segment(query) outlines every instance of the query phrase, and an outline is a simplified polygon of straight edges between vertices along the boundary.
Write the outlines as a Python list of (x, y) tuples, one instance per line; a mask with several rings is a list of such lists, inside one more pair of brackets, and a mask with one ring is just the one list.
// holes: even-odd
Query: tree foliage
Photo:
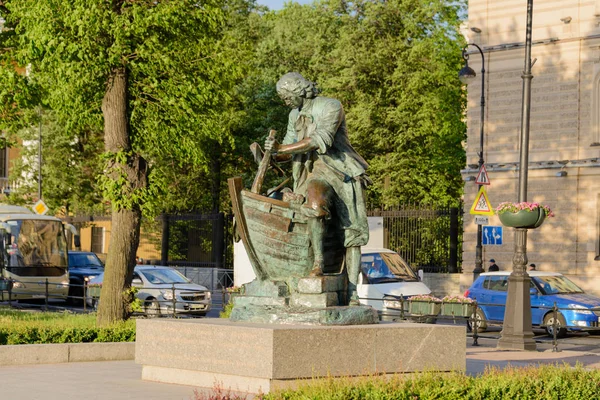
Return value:
[[(249, 116), (260, 109), (263, 120), (251, 117), (249, 126), (259, 127), (266, 136), (265, 122), (274, 125), (282, 132), (285, 125), (263, 109), (275, 99), (274, 84), (279, 77), (288, 71), (298, 71), (319, 84), (324, 95), (338, 98), (345, 107), (351, 142), (370, 164), (369, 174), (375, 182), (370, 192), (371, 205), (382, 205), (403, 202), (424, 202), (444, 205), (455, 203), (460, 197), (462, 190), (460, 171), (466, 161), (461, 143), (465, 136), (465, 127), (462, 119), (465, 101), (457, 75), (460, 68), (462, 40), (458, 33), (460, 3), (450, 4), (446, 1), (391, 0), (385, 1), (360, 0), (351, 2), (340, 0), (325, 0), (311, 5), (287, 4), (283, 10), (265, 15), (262, 21), (264, 32), (257, 45), (251, 90), (264, 96), (262, 103), (251, 97)], [(284, 110), (271, 107), (281, 115), (286, 115)]]
[[(459, 172), (466, 159), (461, 143), (465, 136), (463, 117), (465, 99), (457, 77), (462, 43), (458, 30), (460, 3), (437, 0), (426, 2), (415, 0), (321, 0), (307, 6), (289, 2), (282, 11), (270, 12), (251, 0), (160, 1), (118, 0), (0, 0), (0, 15), (5, 23), (0, 35), (0, 127), (9, 142), (34, 140), (41, 117), (44, 141), (44, 199), (53, 207), (82, 213), (105, 208), (113, 211), (113, 233), (106, 268), (118, 275), (113, 284), (110, 277), (105, 281), (116, 299), (129, 284), (137, 245), (140, 215), (153, 216), (161, 212), (185, 212), (228, 207), (226, 177), (242, 174), (249, 185), (256, 169), (247, 147), (254, 141), (263, 142), (270, 128), (284, 132), (288, 112), (275, 93), (275, 83), (281, 75), (294, 70), (319, 83), (323, 95), (338, 98), (345, 107), (351, 142), (370, 164), (369, 174), (375, 182), (368, 195), (373, 206), (404, 202), (424, 202), (447, 205), (458, 201), (463, 187)], [(18, 174), (29, 171), (33, 184), (18, 195), (27, 202), (34, 196), (22, 198), (35, 187), (34, 162), (23, 162)], [(110, 310), (113, 316), (125, 308), (118, 304)]]
[[(170, 206), (163, 201), (175, 201), (170, 194), (181, 192), (176, 172), (191, 171), (206, 175), (211, 169), (215, 146), (234, 143), (229, 131), (231, 88), (240, 72), (234, 46), (225, 33), (226, 5), (220, 0), (197, 1), (69, 0), (6, 0), (0, 10), (8, 28), (2, 31), (2, 76), (15, 82), (3, 97), (4, 130), (15, 132), (32, 124), (31, 110), (41, 106), (52, 111), (57, 127), (72, 143), (87, 132), (104, 132), (105, 174), (99, 176), (105, 199), (111, 203), (113, 214), (113, 237), (107, 260), (107, 277), (103, 291), (119, 293), (130, 284), (139, 234), (139, 213), (144, 210), (149, 216)], [(115, 305), (101, 306), (100, 313), (106, 322), (118, 318), (124, 307), (117, 299)], [(14, 71), (15, 66), (27, 66), (31, 72), (26, 78)]]

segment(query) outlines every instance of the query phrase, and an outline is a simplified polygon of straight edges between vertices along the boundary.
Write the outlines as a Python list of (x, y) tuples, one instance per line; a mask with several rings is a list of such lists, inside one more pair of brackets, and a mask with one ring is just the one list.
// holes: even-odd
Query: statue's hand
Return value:
[(280, 145), (279, 144), (275, 138), (268, 137), (265, 142), (264, 149), (265, 147), (265, 151), (267, 151), (276, 152), (279, 148)]

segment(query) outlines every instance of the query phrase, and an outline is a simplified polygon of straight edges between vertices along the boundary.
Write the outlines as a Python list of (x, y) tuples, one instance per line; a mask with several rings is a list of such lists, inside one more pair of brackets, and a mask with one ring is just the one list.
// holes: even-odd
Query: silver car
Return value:
[[(185, 314), (199, 316), (205, 316), (211, 308), (211, 293), (206, 287), (193, 283), (186, 277), (174, 268), (163, 266), (155, 266), (137, 265), (134, 270), (132, 285), (138, 289), (136, 296), (141, 300), (143, 309), (147, 316), (156, 317), (162, 315)], [(97, 287), (102, 284), (104, 273), (89, 281), (89, 287)], [(98, 305), (95, 296), (88, 296), (88, 304), (93, 306)]]

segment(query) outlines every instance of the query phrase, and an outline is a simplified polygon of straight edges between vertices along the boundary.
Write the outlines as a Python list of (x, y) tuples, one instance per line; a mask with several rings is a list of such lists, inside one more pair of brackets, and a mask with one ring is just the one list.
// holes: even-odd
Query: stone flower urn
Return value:
[(538, 228), (544, 221), (546, 217), (546, 213), (544, 209), (539, 207), (531, 211), (527, 210), (521, 210), (516, 212), (506, 211), (499, 213), (498, 214), (500, 220), (503, 225), (508, 227), (532, 229)]

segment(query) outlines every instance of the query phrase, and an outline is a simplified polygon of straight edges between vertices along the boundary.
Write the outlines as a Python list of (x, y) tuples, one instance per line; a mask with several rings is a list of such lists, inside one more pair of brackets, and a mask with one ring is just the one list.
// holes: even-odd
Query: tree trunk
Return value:
[[(129, 297), (125, 295), (125, 291), (130, 288), (140, 235), (141, 213), (139, 204), (135, 203), (125, 208), (121, 200), (147, 185), (147, 170), (145, 160), (137, 154), (114, 158), (107, 168), (107, 173), (110, 179), (116, 180), (125, 177), (125, 183), (118, 192), (109, 194), (112, 205), (112, 221), (111, 232), (97, 321), (99, 325), (103, 326), (129, 318)], [(113, 154), (121, 153), (128, 154), (131, 149), (130, 144), (127, 105), (127, 80), (126, 69), (122, 67), (112, 71), (102, 105), (104, 121), (105, 150)], [(126, 162), (118, 162), (125, 158)]]

